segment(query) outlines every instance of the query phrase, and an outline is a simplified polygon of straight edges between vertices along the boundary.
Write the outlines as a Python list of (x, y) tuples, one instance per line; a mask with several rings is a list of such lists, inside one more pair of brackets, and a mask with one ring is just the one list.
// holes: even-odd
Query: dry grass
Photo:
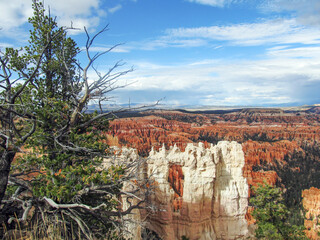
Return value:
[(33, 222), (31, 226), (23, 228), (17, 220), (16, 223), (16, 229), (11, 230), (7, 230), (4, 225), (4, 235), (3, 240), (43, 240), (76, 239), (82, 239), (80, 231), (75, 232), (72, 223), (68, 229), (67, 222), (63, 219), (61, 220), (57, 217), (51, 219), (46, 217), (42, 219), (37, 218), (37, 221)]

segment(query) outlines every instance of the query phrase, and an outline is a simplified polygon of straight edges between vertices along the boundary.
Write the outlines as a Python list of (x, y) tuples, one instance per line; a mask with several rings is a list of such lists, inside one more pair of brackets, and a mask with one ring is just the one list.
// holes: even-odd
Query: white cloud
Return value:
[(207, 5), (215, 7), (223, 7), (232, 3), (235, 3), (240, 1), (238, 0), (187, 0), (187, 1), (196, 3), (200, 4)]
[[(96, 27), (99, 23), (100, 17), (106, 15), (105, 11), (100, 9), (100, 4), (101, 0), (67, 0), (69, 1), (61, 0), (46, 0), (44, 3), (46, 9), (50, 6), (51, 15), (58, 16), (57, 20), (60, 25), (70, 26), (71, 20), (74, 27), (81, 27), (86, 26), (88, 29)], [(2, 28), (4, 35), (12, 35), (12, 32), (17, 31), (23, 24), (27, 22), (28, 18), (32, 16), (33, 12), (32, 7), (32, 1), (20, 0), (11, 0), (9, 1), (1, 1), (0, 4), (1, 13), (0, 16), (0, 27)]]
[(29, 17), (32, 15), (31, 2), (32, 1), (12, 0), (10, 1), (1, 1), (0, 3), (0, 7), (1, 11), (0, 18), (1, 27), (6, 29), (11, 27), (15, 27), (20, 25), (24, 23), (27, 19)]
[[(125, 77), (126, 81), (135, 83), (127, 88), (128, 94), (136, 92), (162, 92), (162, 96), (166, 96), (168, 102), (172, 101), (176, 102), (179, 95), (180, 99), (180, 104), (184, 104), (184, 100), (196, 104), (221, 105), (244, 105), (273, 104), (308, 103), (311, 101), (320, 100), (317, 91), (320, 86), (320, 49), (317, 47), (288, 48), (284, 46), (269, 50), (265, 59), (259, 60), (235, 60), (231, 62), (224, 60), (214, 60), (210, 59), (175, 65), (161, 65), (143, 62), (135, 64), (136, 71), (130, 74)], [(308, 58), (300, 58), (305, 51)], [(184, 98), (180, 96), (184, 93)]]
[(263, 9), (268, 11), (277, 12), (281, 12), (286, 11), (293, 12), (295, 16), (296, 14), (297, 20), (300, 24), (320, 26), (320, 1), (318, 0), (289, 0), (291, 1), (285, 0), (266, 0), (262, 6)]
[(99, 25), (100, 17), (106, 15), (106, 13), (100, 9), (101, 0), (67, 0), (69, 1), (61, 0), (47, 0), (45, 4), (51, 8), (52, 14), (58, 16), (58, 22), (62, 25), (69, 26), (72, 20), (74, 28), (75, 27), (83, 28), (85, 25), (88, 29), (93, 28)]
[(119, 11), (122, 7), (123, 6), (119, 4), (114, 7), (109, 9), (108, 8), (108, 12), (112, 13), (112, 14), (116, 12), (117, 11)]
[(236, 24), (225, 26), (217, 26), (193, 28), (185, 28), (169, 29), (166, 31), (167, 35), (174, 39), (187, 39), (194, 38), (199, 39), (201, 38), (216, 41), (227, 41), (234, 45), (250, 46), (266, 44), (289, 44), (293, 43), (312, 44), (316, 44), (320, 43), (320, 29), (299, 25), (294, 19), (277, 19), (275, 20), (267, 20), (257, 23)]
[(3, 42), (0, 42), (0, 50), (6, 48), (14, 47), (12, 44)]
[(209, 72), (202, 69), (202, 72), (197, 73), (195, 72), (198, 68), (190, 66), (180, 65), (173, 66), (161, 65), (146, 62), (134, 63), (136, 71), (125, 77), (130, 81), (128, 82), (135, 82), (135, 84), (131, 85), (130, 89), (136, 90), (155, 89), (168, 90), (166, 91), (177, 90), (185, 90), (193, 87), (197, 82), (202, 83), (206, 80), (210, 79), (208, 76)]
[(267, 53), (269, 56), (276, 57), (281, 58), (279, 57), (296, 58), (317, 58), (320, 54), (320, 47), (315, 47), (315, 46), (291, 48), (287, 46), (280, 46), (276, 47), (268, 49)]
[[(111, 46), (92, 46), (94, 47), (90, 47), (90, 51), (93, 52), (105, 52), (110, 50)], [(117, 47), (112, 49), (110, 52), (119, 53), (126, 53), (130, 51), (130, 48), (122, 45), (121, 45)], [(81, 50), (85, 50), (85, 47), (82, 47)]]
[(169, 36), (170, 37), (166, 36), (162, 37), (158, 38), (160, 39), (148, 40), (143, 42), (137, 43), (133, 43), (134, 47), (139, 49), (146, 50), (155, 50), (160, 48), (175, 47), (181, 48), (196, 47), (202, 46), (207, 44), (207, 41), (203, 39), (196, 39), (198, 38), (192, 39), (176, 39)]

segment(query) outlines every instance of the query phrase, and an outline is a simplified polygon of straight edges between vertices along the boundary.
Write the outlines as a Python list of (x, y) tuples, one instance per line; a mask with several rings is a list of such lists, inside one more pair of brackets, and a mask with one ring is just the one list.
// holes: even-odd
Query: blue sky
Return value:
[[(92, 51), (102, 51), (117, 43), (126, 43), (100, 59), (95, 66), (102, 72), (107, 71), (111, 64), (121, 59), (127, 63), (127, 68), (134, 67), (135, 71), (123, 77), (118, 84), (131, 83), (128, 87), (114, 92), (115, 100), (119, 103), (133, 102), (150, 103), (162, 98), (162, 104), (173, 105), (266, 106), (316, 104), (320, 103), (320, 0), (138, 0), (46, 0), (45, 5), (50, 7), (52, 15), (56, 15), (60, 25), (68, 26), (72, 20), (74, 26), (81, 28), (85, 25), (92, 34), (109, 22), (109, 30), (98, 38)], [(19, 47), (26, 44), (28, 30), (27, 18), (32, 15), (31, 0), (0, 0), (0, 48), (3, 49), (7, 46)], [(86, 39), (83, 31), (74, 31), (69, 33), (82, 48)], [(84, 65), (86, 61), (84, 56), (80, 56), (80, 60)], [(93, 70), (89, 75), (93, 80), (95, 76)]]

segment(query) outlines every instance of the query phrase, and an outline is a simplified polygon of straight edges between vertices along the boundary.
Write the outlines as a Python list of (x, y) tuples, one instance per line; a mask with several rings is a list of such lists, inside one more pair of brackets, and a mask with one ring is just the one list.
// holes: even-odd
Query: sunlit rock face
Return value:
[(312, 188), (304, 190), (302, 193), (303, 201), (302, 201), (305, 212), (306, 212), (305, 219), (306, 234), (309, 239), (320, 239), (318, 233), (320, 229), (319, 223), (320, 209), (320, 189), (312, 187)]
[(147, 163), (148, 175), (152, 177), (156, 183), (155, 194), (151, 197), (152, 203), (159, 209), (153, 214), (141, 217), (146, 217), (147, 227), (163, 239), (180, 239), (184, 236), (190, 239), (240, 239), (248, 236), (248, 226), (245, 217), (248, 205), (248, 186), (247, 181), (243, 176), (243, 167), (245, 163), (244, 156), (241, 145), (235, 142), (222, 141), (215, 146), (206, 149), (202, 143), (196, 146), (193, 144), (188, 144), (183, 153), (176, 146), (167, 151), (164, 146), (158, 151), (151, 150)]
[[(301, 202), (301, 191), (313, 187), (320, 189), (319, 173), (320, 165), (319, 145), (320, 141), (320, 123), (319, 107), (314, 107), (308, 110), (302, 109), (295, 111), (288, 111), (264, 109), (249, 109), (218, 113), (193, 113), (189, 112), (157, 110), (140, 113), (139, 117), (135, 117), (118, 119), (110, 123), (110, 131), (106, 134), (109, 138), (107, 143), (111, 145), (124, 146), (136, 148), (139, 155), (148, 156), (152, 147), (158, 151), (164, 142), (167, 148), (176, 144), (183, 152), (188, 143), (203, 142), (206, 148), (210, 148), (209, 143), (217, 143), (222, 140), (241, 142), (245, 160), (242, 172), (249, 186), (265, 182), (272, 185), (278, 183), (286, 189), (285, 199), (293, 203)], [(168, 177), (168, 187), (172, 193), (172, 197), (167, 201), (172, 201), (170, 217), (176, 219), (178, 214), (185, 216), (182, 212), (186, 203), (186, 183), (189, 176), (186, 172), (182, 160), (170, 163)], [(161, 221), (160, 227), (169, 224), (160, 218), (150, 217), (154, 223)], [(255, 223), (250, 213), (253, 208), (249, 208), (247, 214), (247, 223)], [(171, 223), (175, 221), (178, 226), (182, 221), (180, 216), (179, 221), (170, 219)], [(311, 218), (306, 223), (307, 229), (312, 223)], [(183, 225), (192, 226), (187, 221), (183, 219)], [(316, 191), (311, 191), (308, 195), (312, 198)], [(164, 232), (166, 228), (162, 227), (159, 232)], [(168, 216), (167, 212), (158, 213)], [(207, 224), (209, 230), (213, 225)]]

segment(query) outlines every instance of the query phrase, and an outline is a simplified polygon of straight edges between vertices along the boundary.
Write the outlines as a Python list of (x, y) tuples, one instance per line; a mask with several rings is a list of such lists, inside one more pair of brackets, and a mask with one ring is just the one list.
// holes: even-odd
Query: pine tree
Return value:
[(305, 226), (292, 225), (288, 222), (290, 213), (284, 202), (282, 195), (281, 189), (277, 187), (274, 187), (266, 183), (263, 185), (259, 184), (258, 187), (253, 188), (254, 192), (254, 196), (250, 198), (250, 202), (254, 209), (252, 216), (256, 219), (257, 227), (255, 231), (256, 237), (259, 239), (280, 239), (278, 240), (286, 239), (307, 239), (303, 231)]
[[(73, 40), (67, 36), (67, 29), (58, 26), (54, 18), (47, 14), (41, 2), (33, 0), (34, 15), (28, 20), (32, 25), (29, 44), (20, 50), (7, 48), (5, 53), (1, 55), (2, 79), (0, 83), (4, 90), (0, 92), (1, 100), (0, 110), (2, 131), (1, 158), (10, 157), (6, 171), (10, 184), (6, 193), (5, 201), (2, 205), (2, 218), (9, 223), (17, 216), (21, 224), (26, 221), (31, 209), (33, 208), (32, 218), (27, 223), (32, 226), (37, 222), (42, 222), (42, 227), (34, 231), (40, 236), (46, 233), (49, 227), (45, 222), (56, 222), (55, 228), (62, 236), (73, 232), (78, 233), (71, 238), (91, 239), (95, 237), (119, 237), (122, 231), (114, 232), (122, 223), (122, 216), (130, 214), (133, 209), (142, 207), (148, 190), (145, 180), (128, 181), (138, 174), (139, 161), (122, 165), (113, 165), (107, 169), (100, 169), (101, 162), (109, 153), (109, 148), (104, 142), (104, 133), (108, 128), (108, 122), (114, 113), (101, 111), (90, 114), (85, 112), (90, 100), (96, 100), (100, 103), (106, 99), (105, 94), (121, 86), (117, 85), (117, 79), (131, 70), (117, 72), (118, 67), (123, 65), (119, 62), (115, 63), (105, 75), (97, 74), (97, 79), (89, 84), (87, 74), (88, 70), (99, 57), (113, 49), (91, 56), (90, 51), (94, 39), (107, 29), (106, 27), (91, 38), (85, 28), (88, 39), (86, 46), (88, 61), (86, 67), (81, 68), (77, 61), (78, 48)], [(121, 200), (127, 197), (140, 199), (134, 203), (130, 201), (128, 209), (122, 209)], [(11, 165), (13, 158), (23, 145), (28, 150)], [(131, 183), (131, 191), (122, 191), (124, 181)], [(11, 81), (12, 71), (18, 76), (18, 81)], [(5, 191), (8, 181), (2, 184)], [(10, 96), (15, 96), (14, 101), (10, 101)], [(10, 177), (8, 173), (8, 165), (11, 170)], [(11, 149), (5, 148), (10, 145)]]

